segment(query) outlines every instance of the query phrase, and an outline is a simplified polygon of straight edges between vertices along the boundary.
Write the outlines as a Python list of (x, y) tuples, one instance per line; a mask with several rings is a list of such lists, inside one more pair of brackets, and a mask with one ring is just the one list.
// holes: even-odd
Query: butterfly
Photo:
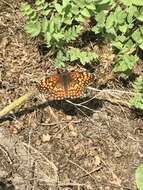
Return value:
[(48, 99), (51, 100), (60, 100), (68, 98), (78, 98), (84, 96), (84, 94), (83, 92), (85, 87), (93, 80), (93, 76), (91, 73), (87, 72), (72, 71), (70, 72), (65, 72), (58, 74), (52, 75), (42, 80), (41, 81), (39, 85), (39, 90), (42, 92), (46, 93)]

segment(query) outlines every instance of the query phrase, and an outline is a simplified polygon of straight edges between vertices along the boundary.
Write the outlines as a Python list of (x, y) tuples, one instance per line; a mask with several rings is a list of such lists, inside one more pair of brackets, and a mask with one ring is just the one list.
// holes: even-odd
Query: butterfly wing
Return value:
[(75, 98), (79, 97), (84, 96), (84, 92), (83, 92), (85, 87), (92, 81), (93, 77), (93, 75), (92, 74), (87, 72), (83, 72), (73, 71), (74, 72), (69, 72), (69, 76), (71, 80), (71, 82), (69, 84), (67, 92), (67, 97), (71, 98)]
[(42, 80), (40, 84), (40, 90), (47, 93), (46, 94), (46, 95), (49, 100), (56, 100), (54, 99), (58, 100), (63, 99), (65, 96), (65, 92), (63, 84), (62, 86), (63, 82), (62, 84), (60, 76), (58, 73), (57, 75), (53, 75), (48, 77), (47, 78)]

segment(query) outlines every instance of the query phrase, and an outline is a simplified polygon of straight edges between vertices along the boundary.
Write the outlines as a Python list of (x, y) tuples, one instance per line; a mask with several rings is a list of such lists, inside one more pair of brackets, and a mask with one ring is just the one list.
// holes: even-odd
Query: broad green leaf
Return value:
[(135, 174), (135, 179), (137, 186), (139, 190), (143, 190), (143, 164), (142, 164), (136, 169)]
[(28, 22), (25, 27), (26, 32), (31, 34), (32, 37), (34, 37), (38, 36), (41, 31), (41, 23), (37, 21), (36, 23), (34, 22)]

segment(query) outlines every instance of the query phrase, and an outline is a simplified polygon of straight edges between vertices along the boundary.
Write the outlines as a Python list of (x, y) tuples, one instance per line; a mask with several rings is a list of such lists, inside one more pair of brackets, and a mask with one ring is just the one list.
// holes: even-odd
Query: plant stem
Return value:
[(13, 102), (11, 103), (0, 111), (0, 118), (4, 117), (4, 116), (17, 107), (21, 105), (25, 102), (30, 98), (35, 95), (36, 92), (34, 91), (29, 91), (29, 92), (17, 99)]

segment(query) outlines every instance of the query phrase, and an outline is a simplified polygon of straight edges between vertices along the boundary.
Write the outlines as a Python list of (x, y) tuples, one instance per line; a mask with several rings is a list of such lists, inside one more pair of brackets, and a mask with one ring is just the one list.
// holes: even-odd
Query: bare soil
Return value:
[[(80, 104), (86, 100), (82, 99), (74, 102), (62, 101), (44, 102), (44, 98), (40, 95), (28, 101), (9, 116), (0, 121), (0, 189), (15, 190), (136, 190), (135, 180), (134, 176), (136, 168), (142, 163), (143, 157), (143, 118), (130, 109), (119, 104), (117, 105), (110, 102), (97, 99), (88, 100), (86, 104)], [(23, 30), (24, 19), (19, 11), (20, 0), (1, 0), (0, 3), (0, 103), (0, 109), (4, 108), (8, 104), (27, 92), (32, 89), (36, 82), (41, 80), (46, 74), (56, 72), (53, 66), (53, 60), (40, 54), (37, 44), (37, 39), (31, 39), (29, 35)], [(101, 54), (102, 67), (98, 66), (94, 63), (92, 65), (97, 74), (101, 69), (101, 67), (105, 69), (104, 77), (109, 76), (108, 66), (113, 58), (111, 53), (107, 47)], [(117, 86), (116, 80), (102, 85), (113, 89), (120, 85), (125, 91), (129, 91), (119, 82)], [(93, 84), (94, 87), (99, 85)]]

